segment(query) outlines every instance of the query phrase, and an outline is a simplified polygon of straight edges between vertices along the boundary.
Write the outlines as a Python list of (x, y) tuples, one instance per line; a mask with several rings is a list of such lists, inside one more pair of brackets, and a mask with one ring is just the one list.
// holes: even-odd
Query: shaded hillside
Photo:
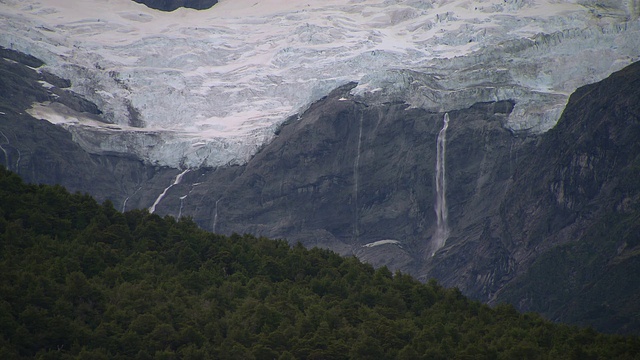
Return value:
[[(522, 309), (536, 309), (552, 319), (596, 326), (603, 331), (639, 332), (637, 315), (638, 309), (637, 240), (637, 205), (640, 201), (638, 162), (640, 139), (638, 120), (640, 64), (635, 64), (601, 82), (579, 89), (571, 98), (559, 123), (552, 131), (537, 137), (508, 132), (502, 125), (512, 106), (508, 102), (479, 104), (450, 113), (447, 147), (447, 196), (451, 234), (444, 248), (433, 257), (427, 252), (434, 229), (434, 189), (435, 141), (444, 115), (406, 107), (405, 103), (364, 104), (349, 94), (349, 86), (339, 89), (284, 126), (276, 139), (253, 158), (246, 167), (233, 170), (218, 169), (207, 176), (209, 186), (194, 188), (183, 205), (203, 227), (229, 233), (242, 230), (334, 249), (344, 254), (355, 254), (377, 266), (387, 265), (426, 278), (435, 277), (448, 286), (458, 286), (465, 294), (484, 301), (508, 301)], [(175, 188), (174, 200), (189, 189)], [(165, 207), (177, 208), (168, 197)], [(540, 256), (540, 263), (531, 269), (533, 276), (527, 273)], [(366, 246), (381, 240), (389, 240), (377, 246)], [(562, 253), (576, 257), (570, 261)]]
[(534, 156), (527, 160), (529, 167), (519, 169), (514, 185), (501, 209), (505, 227), (505, 239), (523, 267), (523, 274), (498, 297), (518, 305), (521, 309), (541, 312), (552, 319), (582, 324), (589, 323), (603, 330), (640, 332), (640, 320), (638, 316), (640, 298), (640, 176), (640, 63), (636, 63), (598, 83), (578, 89), (572, 96), (558, 125), (542, 138)]
[(60, 187), (24, 185), (18, 176), (0, 168), (0, 317), (0, 358), (116, 359), (145, 358), (288, 359), (443, 359), (472, 357), (476, 359), (553, 358), (631, 359), (640, 352), (640, 338), (603, 335), (593, 331), (553, 324), (533, 314), (518, 314), (509, 305), (492, 308), (464, 298), (457, 289), (444, 289), (432, 281), (425, 285), (402, 273), (393, 274), (385, 267), (375, 270), (353, 258), (342, 258), (331, 251), (290, 246), (285, 242), (235, 235), (228, 237), (207, 233), (188, 220), (177, 221), (138, 210), (121, 214), (108, 202), (100, 205), (86, 195), (72, 195)]

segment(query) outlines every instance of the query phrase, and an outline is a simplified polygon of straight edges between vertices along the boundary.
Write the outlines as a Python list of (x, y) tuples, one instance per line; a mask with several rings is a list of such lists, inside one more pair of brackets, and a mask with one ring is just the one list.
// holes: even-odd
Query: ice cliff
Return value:
[(464, 108), (478, 102), (513, 100), (516, 106), (503, 126), (516, 131), (543, 132), (554, 126), (570, 94), (579, 86), (600, 80), (640, 58), (639, 1), (488, 0), (484, 1), (448, 0), (425, 1), (357, 0), (328, 0), (321, 2), (267, 0), (224, 0), (209, 10), (180, 9), (167, 14), (127, 0), (1, 0), (0, 7), (1, 46), (34, 55), (47, 63), (45, 70), (72, 81), (72, 90), (98, 105), (103, 112), (102, 123), (46, 103), (34, 104), (31, 114), (65, 126), (80, 146), (93, 153), (121, 153), (135, 156), (151, 164), (183, 168), (245, 163), (255, 152), (272, 139), (278, 126), (339, 86), (354, 81), (360, 84), (351, 91), (369, 103), (401, 101), (426, 110), (449, 111)]

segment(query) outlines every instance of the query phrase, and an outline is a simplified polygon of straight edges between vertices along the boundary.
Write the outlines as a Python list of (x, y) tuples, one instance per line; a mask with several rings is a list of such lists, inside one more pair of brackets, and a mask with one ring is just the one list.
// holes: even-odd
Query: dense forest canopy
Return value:
[(101, 205), (87, 195), (71, 194), (61, 187), (24, 184), (18, 176), (0, 168), (0, 358), (79, 359), (463, 359), (631, 359), (640, 357), (640, 338), (599, 334), (592, 330), (551, 323), (534, 314), (519, 314), (510, 306), (502, 305), (492, 308), (467, 299), (456, 289), (444, 289), (434, 281), (424, 284), (403, 273), (392, 274), (387, 268), (374, 269), (352, 257), (346, 259), (326, 250), (290, 246), (287, 242), (244, 235), (221, 236), (203, 231), (188, 219), (162, 218), (143, 210), (120, 213), (108, 201)]

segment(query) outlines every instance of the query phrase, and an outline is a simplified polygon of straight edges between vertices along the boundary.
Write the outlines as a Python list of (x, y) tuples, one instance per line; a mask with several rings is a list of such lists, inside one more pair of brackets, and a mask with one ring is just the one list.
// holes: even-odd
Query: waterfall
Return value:
[(436, 177), (435, 181), (436, 187), (436, 194), (435, 209), (437, 222), (435, 234), (433, 235), (431, 247), (433, 250), (432, 255), (445, 244), (449, 233), (447, 221), (448, 213), (446, 202), (446, 178), (445, 174), (446, 162), (446, 131), (448, 127), (449, 119), (448, 113), (444, 114), (443, 126), (439, 133), (437, 138), (436, 159), (436, 169), (435, 167)]
[(9, 157), (7, 152), (0, 144), (0, 151), (1, 149), (4, 154), (5, 160), (5, 162), (7, 170), (11, 170), (11, 168), (9, 162)]
[(160, 202), (166, 194), (169, 189), (174, 186), (180, 184), (181, 181), (183, 176), (190, 170), (188, 168), (181, 173), (177, 175), (173, 183), (166, 188), (164, 190), (158, 197), (153, 204), (149, 209), (149, 213), (154, 213), (156, 207)]
[(133, 193), (133, 194), (127, 197), (126, 198), (123, 203), (122, 210), (121, 212), (124, 213), (126, 211), (126, 207), (127, 203), (131, 196), (134, 196), (138, 191), (142, 189), (142, 186), (138, 187)]
[(126, 198), (123, 202), (122, 208), (121, 212), (124, 213), (126, 210), (126, 205), (130, 197), (126, 197)]
[[(4, 154), (6, 167), (7, 170), (11, 170), (11, 167), (9, 161), (9, 157), (7, 152), (1, 144), (0, 146), (0, 151), (1, 149)], [(2, 131), (0, 131), (0, 133), (4, 138), (6, 141), (7, 145), (10, 145), (10, 141)], [(16, 167), (16, 171), (18, 170)]]
[(212, 232), (215, 233), (218, 219), (218, 204), (221, 199), (220, 197), (215, 203), (215, 209), (213, 223), (212, 228)]
[(363, 126), (363, 112), (361, 112), (360, 117), (359, 126), (359, 130), (357, 148), (357, 152), (356, 157), (354, 163), (354, 199), (355, 211), (354, 232), (355, 238), (357, 242), (359, 235), (359, 209), (358, 198), (359, 176), (359, 165), (361, 149), (362, 134)]
[(182, 216), (182, 212), (184, 200), (189, 196), (187, 195), (185, 195), (180, 197), (180, 205), (178, 214), (177, 219), (180, 219)]

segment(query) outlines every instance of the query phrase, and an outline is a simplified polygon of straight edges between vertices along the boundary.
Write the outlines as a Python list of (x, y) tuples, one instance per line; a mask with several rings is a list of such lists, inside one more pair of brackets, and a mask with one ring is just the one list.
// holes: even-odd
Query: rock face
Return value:
[(219, 1), (215, 0), (132, 0), (135, 2), (143, 4), (151, 8), (164, 11), (173, 11), (181, 7), (190, 8), (198, 10), (208, 9), (215, 5)]
[[(214, 171), (208, 186), (199, 185), (187, 199), (201, 199), (195, 203), (182, 204), (203, 227), (220, 232), (248, 232), (273, 237), (284, 237), (311, 246), (329, 247), (343, 254), (356, 254), (374, 263), (417, 273), (423, 263), (431, 258), (431, 238), (435, 228), (434, 189), (436, 137), (442, 126), (443, 113), (431, 113), (402, 104), (365, 105), (349, 95), (350, 85), (337, 90), (310, 108), (300, 120), (292, 119), (283, 127), (275, 140), (261, 151), (245, 166), (237, 168), (232, 184), (218, 192), (222, 169)], [(478, 104), (468, 109), (450, 113), (448, 158), (456, 167), (449, 169), (449, 196), (451, 227), (456, 227), (465, 214), (485, 211), (497, 205), (494, 200), (503, 193), (519, 154), (529, 141), (527, 137), (518, 137), (503, 129), (502, 122), (514, 105), (508, 102)], [(381, 240), (396, 240), (400, 243), (385, 243), (379, 246), (363, 246)], [(177, 205), (166, 202), (166, 206), (174, 209)], [(213, 209), (205, 204), (218, 204)]]
[(580, 88), (572, 96), (558, 125), (542, 138), (534, 153), (525, 160), (528, 165), (514, 174), (514, 183), (501, 207), (502, 240), (516, 262), (515, 279), (499, 292), (497, 298), (517, 304), (521, 309), (541, 312), (555, 320), (591, 325), (597, 328), (639, 333), (640, 329), (637, 301), (640, 296), (640, 256), (640, 109), (640, 63), (636, 63), (600, 82)]
[(443, 125), (444, 113), (428, 111), (399, 102), (368, 103), (352, 93), (354, 82), (337, 89), (298, 116), (291, 117), (279, 130), (274, 140), (262, 148), (246, 165), (180, 170), (148, 166), (131, 159), (106, 154), (95, 155), (84, 152), (64, 129), (32, 118), (23, 112), (33, 101), (56, 100), (70, 109), (100, 118), (100, 111), (73, 94), (64, 95), (65, 80), (54, 78), (45, 81), (54, 86), (46, 89), (38, 84), (46, 75), (19, 64), (36, 60), (10, 52), (3, 54), (3, 74), (0, 131), (0, 162), (32, 182), (56, 183), (112, 201), (117, 209), (151, 208), (160, 215), (191, 216), (203, 228), (222, 233), (252, 233), (335, 250), (343, 255), (354, 255), (373, 264), (409, 272), (422, 279), (436, 278), (446, 286), (458, 286), (465, 294), (486, 302), (510, 302), (523, 310), (537, 311), (555, 320), (592, 325), (601, 330), (639, 333), (640, 325), (634, 316), (638, 311), (640, 257), (640, 141), (640, 62), (601, 82), (581, 88), (572, 95), (558, 125), (546, 134), (534, 135), (506, 130), (505, 122), (516, 104), (512, 101), (484, 102), (450, 112), (446, 136), (446, 195), (449, 235), (442, 249), (434, 246), (433, 236), (436, 230), (436, 140)]

